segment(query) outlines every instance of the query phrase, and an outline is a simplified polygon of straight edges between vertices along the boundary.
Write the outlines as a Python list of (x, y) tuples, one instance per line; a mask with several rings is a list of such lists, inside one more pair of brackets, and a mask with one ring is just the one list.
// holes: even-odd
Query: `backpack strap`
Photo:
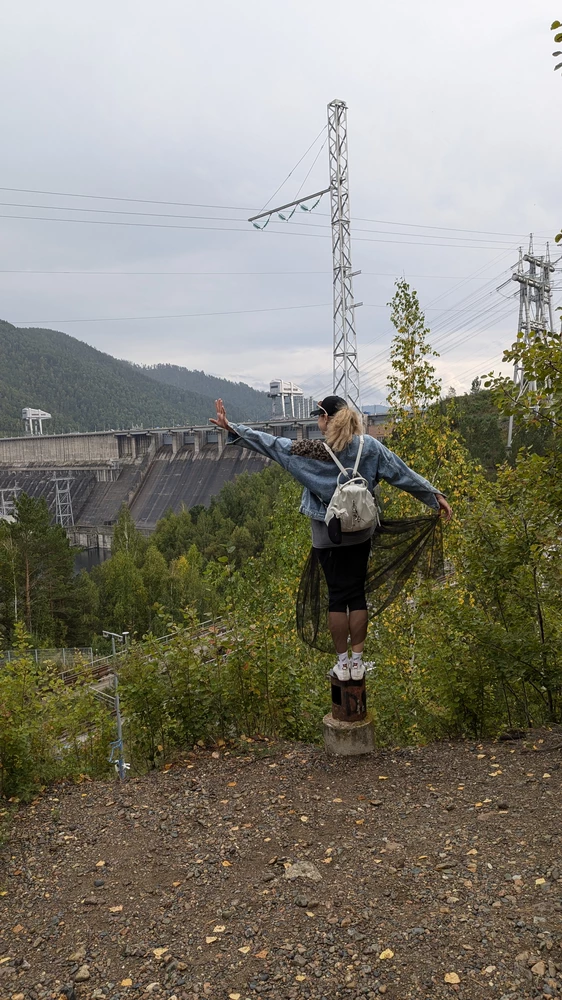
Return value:
[(355, 477), (357, 473), (362, 455), (364, 440), (364, 436), (360, 435), (360, 442), (356, 459), (352, 472), (352, 476), (350, 476), (349, 472), (342, 464), (325, 441), (322, 442), (324, 447), (340, 470), (343, 473), (349, 478)]
[(353, 470), (353, 476), (355, 477), (357, 474), (362, 454), (364, 442), (364, 437), (362, 434), (360, 437), (360, 442), (357, 455), (355, 464)]
[(323, 443), (324, 447), (340, 470), (343, 473), (349, 478), (349, 473), (342, 464), (328, 445), (324, 440)]

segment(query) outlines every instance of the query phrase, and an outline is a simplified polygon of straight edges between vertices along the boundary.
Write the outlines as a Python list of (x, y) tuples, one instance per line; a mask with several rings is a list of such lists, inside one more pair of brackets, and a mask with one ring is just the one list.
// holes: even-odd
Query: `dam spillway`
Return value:
[[(123, 503), (127, 505), (138, 528), (149, 535), (167, 511), (209, 504), (225, 483), (244, 473), (254, 473), (263, 470), (270, 460), (247, 449), (226, 444), (226, 431), (207, 427), (183, 427), (33, 436), (0, 439), (0, 516), (12, 513), (14, 497), (23, 492), (46, 501), (54, 523), (57, 519), (57, 478), (69, 492), (72, 510), (71, 522), (63, 522), (71, 543), (87, 549), (109, 550), (114, 526)], [(259, 424), (260, 428), (278, 436), (286, 436), (296, 439), (319, 435), (314, 420), (283, 423)]]

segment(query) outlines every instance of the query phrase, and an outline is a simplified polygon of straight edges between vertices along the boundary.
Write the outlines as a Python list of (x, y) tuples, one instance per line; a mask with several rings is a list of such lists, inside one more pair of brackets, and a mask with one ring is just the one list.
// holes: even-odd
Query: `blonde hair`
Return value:
[(328, 425), (325, 434), (326, 442), (333, 451), (340, 452), (351, 443), (354, 435), (361, 434), (363, 430), (361, 418), (357, 411), (348, 407), (346, 407), (337, 411), (335, 415), (329, 418)]

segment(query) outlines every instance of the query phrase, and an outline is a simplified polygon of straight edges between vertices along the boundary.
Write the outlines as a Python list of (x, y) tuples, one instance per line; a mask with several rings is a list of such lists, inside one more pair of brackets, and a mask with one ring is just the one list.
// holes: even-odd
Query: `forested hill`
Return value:
[[(250, 412), (244, 401), (243, 386), (220, 379), (208, 378), (202, 373), (195, 373), (199, 391), (155, 379), (141, 368), (103, 353), (60, 331), (34, 328), (19, 328), (0, 320), (0, 435), (18, 435), (23, 433), (21, 410), (26, 406), (44, 409), (54, 418), (45, 425), (45, 432), (84, 431), (183, 424), (205, 424), (214, 411), (216, 383), (220, 383), (221, 394), (234, 420), (254, 419), (258, 414), (254, 406)], [(246, 387), (251, 399), (266, 396)]]
[(170, 364), (158, 364), (151, 366), (141, 366), (140, 370), (156, 381), (182, 389), (207, 395), (211, 395), (213, 399), (220, 398), (232, 405), (238, 406), (244, 413), (247, 420), (264, 420), (271, 416), (271, 403), (266, 394), (253, 388), (242, 382), (233, 382), (224, 378), (208, 375), (204, 372)]

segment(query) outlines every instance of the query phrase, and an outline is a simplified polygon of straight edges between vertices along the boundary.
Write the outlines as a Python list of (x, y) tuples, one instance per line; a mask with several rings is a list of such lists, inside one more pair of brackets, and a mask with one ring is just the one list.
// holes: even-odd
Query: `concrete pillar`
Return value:
[(375, 748), (374, 737), (374, 727), (372, 718), (369, 712), (362, 720), (355, 722), (344, 722), (336, 719), (329, 713), (323, 718), (324, 741), (326, 752), (330, 754), (341, 756), (355, 756), (373, 752)]
[(200, 453), (201, 445), (202, 432), (195, 429), (193, 430), (194, 442), (194, 456), (196, 456)]

